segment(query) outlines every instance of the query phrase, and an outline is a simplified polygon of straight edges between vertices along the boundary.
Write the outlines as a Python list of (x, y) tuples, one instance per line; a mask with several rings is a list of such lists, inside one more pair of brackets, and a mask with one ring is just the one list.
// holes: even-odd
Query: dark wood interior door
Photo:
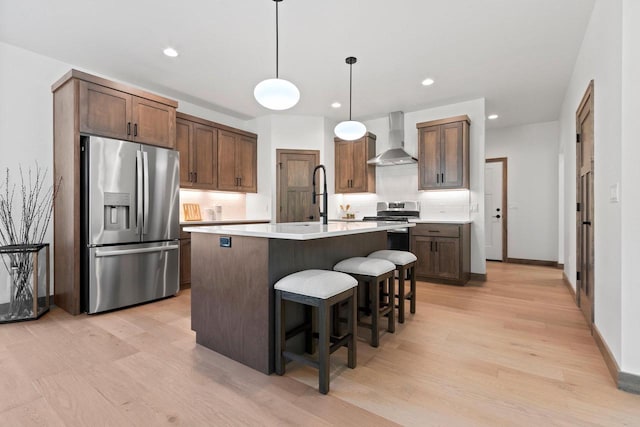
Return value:
[(578, 273), (576, 299), (589, 325), (594, 323), (594, 229), (595, 225), (594, 216), (594, 178), (593, 174), (594, 156), (594, 128), (593, 105), (593, 80), (589, 86), (577, 111), (577, 145), (576, 152), (577, 160), (576, 164), (577, 180), (577, 198), (578, 208), (576, 217), (577, 239), (577, 269)]
[[(323, 198), (317, 197), (316, 204), (312, 204), (312, 194), (313, 190), (312, 179), (313, 170), (319, 163), (319, 151), (313, 150), (277, 150), (277, 168), (278, 174), (277, 179), (278, 183), (277, 200), (278, 205), (277, 214), (277, 222), (296, 222), (319, 221), (319, 208)], [(323, 178), (320, 170), (316, 187), (319, 195), (321, 189), (320, 184)]]

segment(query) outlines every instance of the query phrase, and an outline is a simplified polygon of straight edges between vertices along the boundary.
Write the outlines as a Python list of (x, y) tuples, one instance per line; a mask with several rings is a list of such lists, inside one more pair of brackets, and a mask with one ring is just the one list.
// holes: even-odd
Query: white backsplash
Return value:
[(417, 166), (411, 165), (383, 167), (377, 169), (377, 194), (335, 194), (335, 217), (343, 215), (338, 206), (350, 204), (350, 212), (355, 214), (356, 218), (376, 215), (376, 202), (381, 201), (393, 201), (418, 200), (420, 204), (421, 219), (432, 220), (457, 220), (466, 221), (470, 219), (470, 194), (468, 190), (451, 190), (417, 191)]
[(184, 213), (182, 207), (182, 203), (196, 203), (200, 205), (200, 209), (203, 220), (207, 219), (205, 209), (217, 206), (221, 206), (222, 218), (215, 219), (245, 219), (246, 215), (246, 195), (241, 193), (235, 193), (180, 189), (180, 221), (184, 220)]

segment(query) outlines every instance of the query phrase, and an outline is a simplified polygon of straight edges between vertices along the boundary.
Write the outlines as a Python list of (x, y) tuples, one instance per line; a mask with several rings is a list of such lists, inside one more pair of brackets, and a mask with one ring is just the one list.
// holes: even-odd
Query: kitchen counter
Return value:
[[(308, 269), (332, 270), (335, 264), (349, 257), (366, 256), (372, 252), (387, 248), (387, 230), (397, 228), (398, 223), (354, 222), (333, 222), (326, 225), (315, 223), (262, 224), (243, 225), (186, 227), (186, 231), (191, 233), (191, 328), (195, 331), (197, 343), (268, 375), (274, 371), (274, 284), (286, 275)], [(286, 304), (286, 318), (294, 323), (303, 319), (304, 312), (299, 305)], [(294, 348), (299, 344), (294, 338), (291, 343)]]
[(212, 220), (190, 221), (181, 221), (179, 226), (185, 226), (216, 225), (244, 224), (269, 223), (271, 219), (226, 219), (222, 220)]
[[(218, 226), (187, 227), (183, 231), (194, 233), (204, 233), (237, 236), (295, 240), (307, 240), (366, 233), (381, 231), (385, 231), (398, 228), (398, 222), (345, 222), (337, 221), (324, 225), (318, 222), (292, 223), (278, 223)], [(406, 224), (410, 227), (416, 226), (413, 224)]]

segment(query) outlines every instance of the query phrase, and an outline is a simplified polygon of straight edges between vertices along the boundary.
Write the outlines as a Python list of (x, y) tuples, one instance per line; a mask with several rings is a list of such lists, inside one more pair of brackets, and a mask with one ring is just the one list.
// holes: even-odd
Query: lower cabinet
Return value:
[(180, 287), (181, 289), (190, 287), (191, 281), (191, 237), (190, 233), (183, 231), (183, 227), (181, 227), (180, 238)]
[(470, 272), (470, 224), (456, 224), (418, 223), (411, 231), (411, 250), (418, 258), (416, 266), (416, 276), (419, 280), (434, 281), (455, 284), (464, 284), (469, 280)]

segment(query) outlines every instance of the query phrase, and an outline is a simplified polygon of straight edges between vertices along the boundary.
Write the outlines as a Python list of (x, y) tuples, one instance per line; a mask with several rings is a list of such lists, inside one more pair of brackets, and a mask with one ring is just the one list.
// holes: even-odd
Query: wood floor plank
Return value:
[(194, 332), (190, 328), (190, 291), (185, 289), (176, 297), (100, 315), (71, 316), (55, 307), (38, 321), (0, 325), (0, 425), (55, 425), (77, 426), (94, 425), (143, 426), (154, 425), (225, 425), (466, 426), (609, 426), (640, 425), (640, 396), (617, 390), (582, 315), (562, 281), (561, 271), (549, 267), (488, 263), (488, 282), (474, 282), (464, 287), (418, 282), (417, 314), (408, 314), (405, 324), (397, 325), (395, 334), (383, 333), (379, 348), (372, 348), (364, 338), (358, 340), (358, 368), (347, 369), (345, 349), (338, 350), (331, 358), (331, 391), (327, 396), (317, 393), (317, 370), (295, 363), (288, 364), (286, 376), (267, 376), (196, 344)]

